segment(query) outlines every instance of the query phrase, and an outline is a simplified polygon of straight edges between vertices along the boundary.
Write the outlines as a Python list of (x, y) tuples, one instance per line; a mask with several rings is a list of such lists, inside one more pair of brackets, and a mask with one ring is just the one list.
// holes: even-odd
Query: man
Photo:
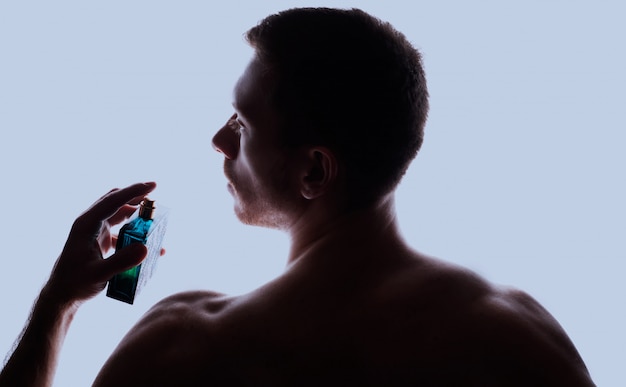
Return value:
[[(225, 156), (224, 169), (238, 218), (244, 223), (282, 229), (291, 236), (291, 247), (284, 274), (244, 296), (232, 297), (209, 291), (196, 291), (173, 295), (154, 306), (123, 339), (95, 379), (94, 386), (221, 385), (278, 386), (366, 385), (385, 386), (593, 386), (583, 361), (561, 327), (537, 302), (523, 292), (498, 288), (469, 271), (421, 254), (409, 247), (398, 230), (394, 208), (394, 190), (420, 146), (428, 108), (427, 89), (419, 53), (389, 25), (357, 10), (297, 9), (270, 16), (246, 34), (256, 52), (234, 90), (234, 114), (213, 138), (213, 147)], [(105, 261), (101, 253), (112, 245), (109, 225), (122, 221), (155, 185), (147, 182), (108, 193), (77, 219), (50, 278), (34, 308), (30, 323), (0, 379), (1, 385), (50, 385), (63, 337), (79, 304), (99, 292), (109, 277), (142, 261), (146, 249), (141, 246), (129, 246)]]

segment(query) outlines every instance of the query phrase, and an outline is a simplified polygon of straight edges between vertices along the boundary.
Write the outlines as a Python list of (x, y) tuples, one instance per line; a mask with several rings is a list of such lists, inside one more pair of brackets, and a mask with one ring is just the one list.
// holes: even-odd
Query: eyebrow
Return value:
[(237, 98), (233, 98), (233, 100), (231, 103), (231, 105), (236, 112), (241, 113), (242, 111), (244, 112), (250, 109), (246, 109), (246, 107), (240, 103), (238, 103), (238, 99)]

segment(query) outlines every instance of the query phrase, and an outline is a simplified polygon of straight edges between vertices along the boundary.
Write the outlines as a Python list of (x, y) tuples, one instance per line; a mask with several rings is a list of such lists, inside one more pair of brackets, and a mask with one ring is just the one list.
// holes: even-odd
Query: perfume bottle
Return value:
[[(138, 216), (122, 227), (119, 232), (116, 247), (116, 251), (132, 243), (139, 243), (146, 244), (148, 239), (148, 234), (153, 224), (154, 206), (154, 201), (145, 198), (140, 206)], [(143, 263), (116, 275), (108, 281), (107, 296), (127, 303), (132, 304), (138, 289), (137, 288)]]

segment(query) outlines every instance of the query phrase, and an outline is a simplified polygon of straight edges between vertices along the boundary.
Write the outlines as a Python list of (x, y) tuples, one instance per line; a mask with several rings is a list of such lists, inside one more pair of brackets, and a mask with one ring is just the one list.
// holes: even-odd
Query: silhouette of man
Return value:
[[(421, 145), (428, 108), (428, 94), (420, 55), (394, 27), (358, 10), (294, 9), (269, 16), (245, 35), (256, 52), (234, 88), (234, 113), (213, 138), (213, 147), (224, 155), (224, 168), (236, 215), (243, 223), (281, 229), (292, 238), (285, 273), (246, 295), (230, 296), (210, 291), (192, 291), (171, 296), (156, 304), (121, 341), (95, 380), (94, 386), (198, 386), (330, 386), (593, 386), (580, 355), (555, 319), (526, 293), (493, 285), (468, 270), (419, 253), (406, 243), (397, 227), (393, 192)], [(81, 302), (97, 294), (112, 275), (142, 261), (146, 248), (133, 244), (104, 261), (101, 254), (113, 243), (108, 226), (123, 220), (156, 184), (146, 182), (108, 193), (76, 220), (64, 249), (34, 309), (30, 323), (0, 380), (5, 386), (23, 376), (26, 385), (48, 385), (52, 379), (57, 354), (72, 317)], [(39, 364), (27, 376), (18, 372), (29, 364)]]

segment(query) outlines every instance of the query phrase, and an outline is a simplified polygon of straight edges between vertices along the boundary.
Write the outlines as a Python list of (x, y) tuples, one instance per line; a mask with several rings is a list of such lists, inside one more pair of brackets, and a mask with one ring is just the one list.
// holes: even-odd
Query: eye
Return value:
[(238, 130), (240, 133), (246, 129), (242, 122), (241, 121), (237, 119), (236, 122), (236, 123)]
[(227, 123), (227, 126), (236, 133), (240, 134), (243, 129), (245, 129), (244, 127), (239, 120), (238, 120), (236, 115), (235, 115), (229, 119)]

